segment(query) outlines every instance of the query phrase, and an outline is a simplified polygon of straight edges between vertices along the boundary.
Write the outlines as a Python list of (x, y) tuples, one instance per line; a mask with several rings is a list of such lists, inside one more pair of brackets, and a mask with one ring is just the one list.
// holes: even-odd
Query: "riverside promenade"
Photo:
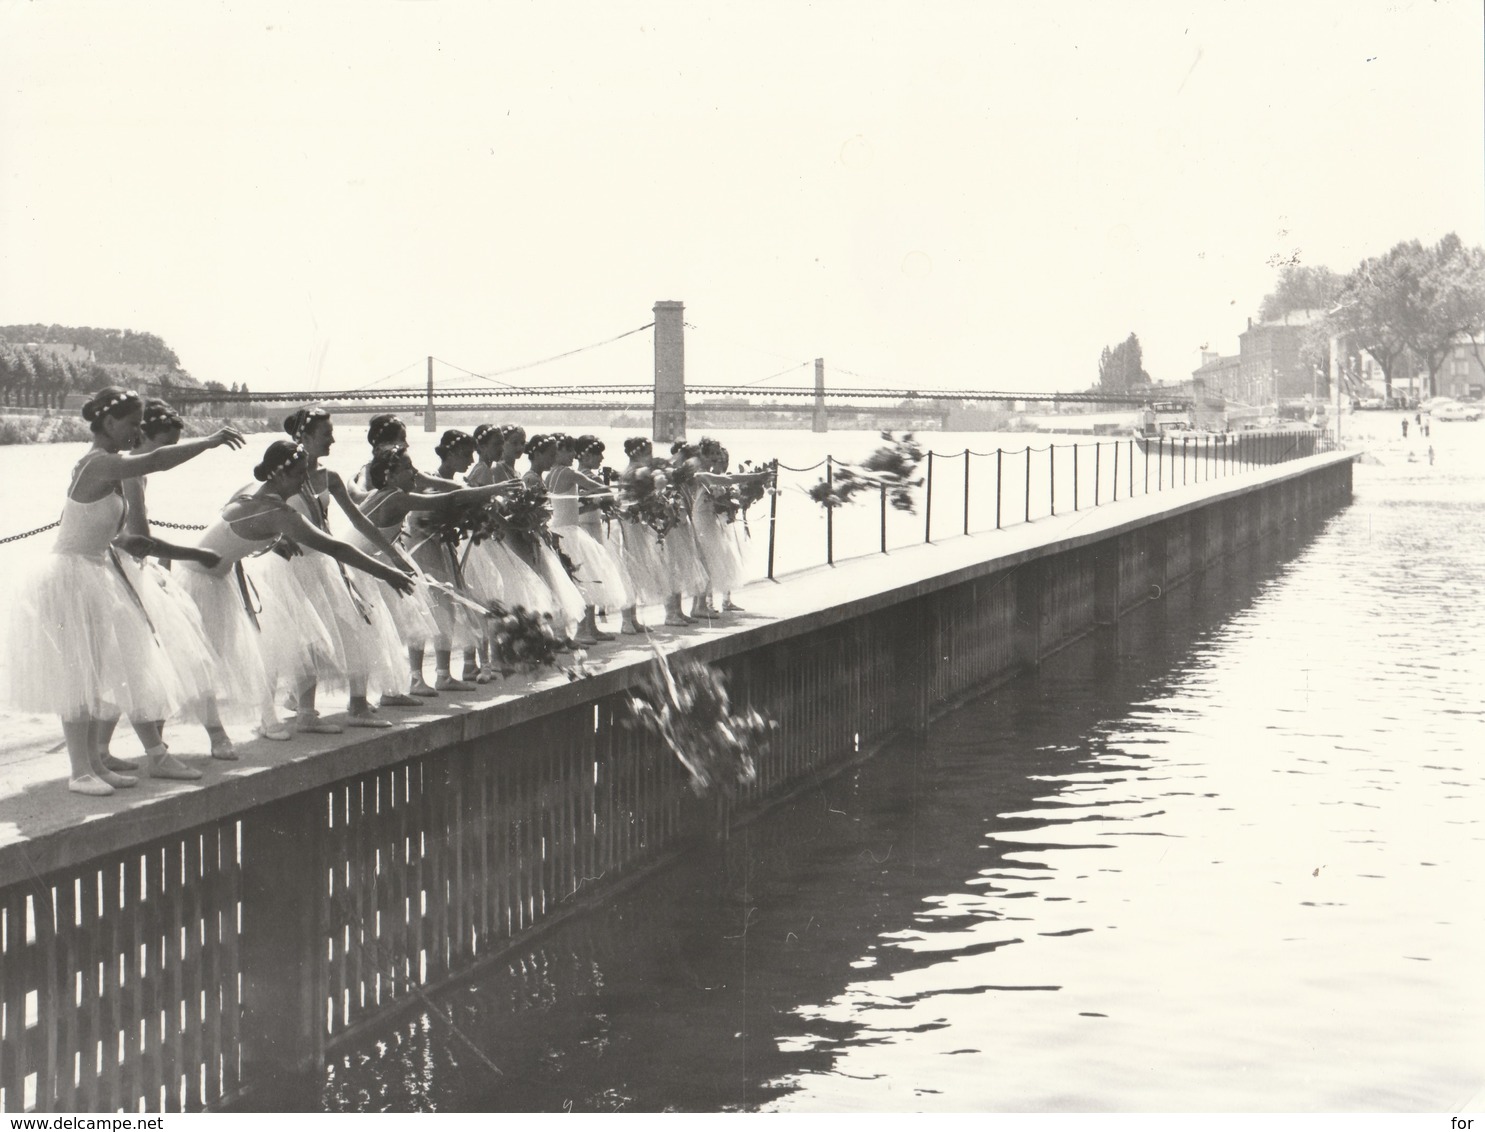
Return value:
[[(172, 751), (205, 773), (199, 784), (151, 782), (100, 800), (69, 795), (56, 720), (16, 720), (0, 753), (0, 998), (0, 1106), (5, 1110), (188, 1110), (219, 1105), (287, 1074), (315, 1070), (336, 1042), (530, 935), (821, 775), (832, 774), (956, 702), (1032, 668), (1043, 657), (1163, 593), (1210, 562), (1349, 501), (1352, 454), (1330, 452), (1020, 525), (844, 561), (753, 584), (735, 596), (747, 613), (594, 647), (583, 679), (541, 672), (434, 699), (416, 710), (383, 709), (396, 729), (241, 743), (238, 763), (211, 762), (198, 727), (171, 725)], [(719, 665), (735, 698), (779, 723), (748, 796), (726, 804), (691, 796), (675, 758), (625, 723), (627, 694), (648, 668), (654, 646)]]

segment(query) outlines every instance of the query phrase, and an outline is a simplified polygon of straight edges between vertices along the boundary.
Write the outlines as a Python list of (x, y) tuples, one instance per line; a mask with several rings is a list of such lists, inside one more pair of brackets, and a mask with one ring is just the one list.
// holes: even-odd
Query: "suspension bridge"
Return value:
[[(1146, 393), (1017, 391), (997, 389), (835, 388), (826, 386), (824, 358), (814, 359), (814, 385), (688, 384), (685, 380), (683, 303), (663, 300), (654, 306), (655, 321), (601, 342), (488, 376), (440, 363), (485, 385), (435, 383), (435, 357), (426, 359), (426, 380), (422, 386), (381, 387), (371, 386), (341, 390), (302, 390), (238, 392), (172, 389), (170, 399), (179, 406), (209, 406), (217, 413), (229, 412), (231, 406), (313, 403), (340, 413), (390, 412), (423, 415), (426, 431), (436, 431), (438, 411), (513, 414), (540, 411), (602, 411), (651, 414), (655, 438), (669, 441), (685, 437), (688, 411), (701, 410), (709, 414), (797, 414), (809, 410), (813, 431), (828, 432), (830, 418), (902, 416), (938, 418), (941, 425), (956, 405), (1003, 406), (1008, 410), (1033, 406), (1079, 405), (1140, 408), (1150, 400)], [(513, 385), (497, 378), (564, 358), (648, 330), (654, 330), (654, 379), (646, 384)], [(1162, 402), (1190, 408), (1190, 400), (1162, 395)]]

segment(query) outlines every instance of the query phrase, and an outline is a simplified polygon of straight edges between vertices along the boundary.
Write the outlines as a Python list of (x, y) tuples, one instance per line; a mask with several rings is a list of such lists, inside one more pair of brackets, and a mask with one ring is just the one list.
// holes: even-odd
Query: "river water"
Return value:
[(1479, 944), (1484, 923), (1480, 680), (1485, 676), (1485, 459), (1476, 425), (1440, 425), (1408, 463), (1393, 414), (1376, 415), (1369, 445), (1384, 463), (1357, 466), (1355, 504), (1323, 524), (1226, 564), (1046, 662), (1036, 676), (1004, 687), (936, 722), (922, 745), (894, 747), (536, 942), (351, 1048), (299, 1102), (325, 1110), (1228, 1111), (1456, 1110), (1477, 1105), (1485, 1066)]
[[(1356, 415), (1347, 424), (1383, 463), (1357, 466), (1354, 505), (1314, 529), (1227, 563), (1046, 662), (1036, 676), (1008, 685), (936, 722), (923, 744), (893, 747), (519, 951), (341, 1053), (323, 1081), (269, 1099), (270, 1106), (332, 1110), (585, 1111), (1456, 1110), (1478, 1104), (1485, 1069), (1479, 941), (1485, 928), (1481, 690), (1485, 669), (1485, 424), (1437, 425), (1430, 439), (1400, 442), (1396, 414)], [(234, 464), (208, 484), (150, 485), (155, 514), (198, 519), (243, 470)], [(28, 481), (40, 462), (71, 463), (63, 452), (31, 448), (0, 453)], [(735, 458), (776, 454), (780, 434), (763, 434)], [(16, 526), (54, 506), (16, 496)]]

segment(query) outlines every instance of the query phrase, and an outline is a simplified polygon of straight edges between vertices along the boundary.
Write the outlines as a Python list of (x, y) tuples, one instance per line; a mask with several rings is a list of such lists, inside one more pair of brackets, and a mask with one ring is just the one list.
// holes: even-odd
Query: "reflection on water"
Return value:
[(923, 745), (893, 748), (539, 941), (344, 1054), (305, 1103), (333, 1110), (1246, 1110), (1461, 1109), (1480, 1089), (1481, 824), (1479, 817), (1485, 514), (1479, 474), (1430, 480), (1360, 468), (1355, 506), (1290, 543), (1286, 558), (1243, 556), (1048, 661), (1040, 672), (941, 719)]

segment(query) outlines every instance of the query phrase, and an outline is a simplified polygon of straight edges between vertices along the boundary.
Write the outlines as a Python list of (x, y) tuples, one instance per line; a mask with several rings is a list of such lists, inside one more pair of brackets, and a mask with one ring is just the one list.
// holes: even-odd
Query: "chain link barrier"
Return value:
[[(0, 539), (0, 545), (8, 544), (41, 534), (60, 526), (60, 519), (40, 527), (9, 536)], [(208, 528), (203, 524), (175, 523), (155, 520), (151, 520), (151, 525), (169, 529), (191, 531), (203, 531)]]

